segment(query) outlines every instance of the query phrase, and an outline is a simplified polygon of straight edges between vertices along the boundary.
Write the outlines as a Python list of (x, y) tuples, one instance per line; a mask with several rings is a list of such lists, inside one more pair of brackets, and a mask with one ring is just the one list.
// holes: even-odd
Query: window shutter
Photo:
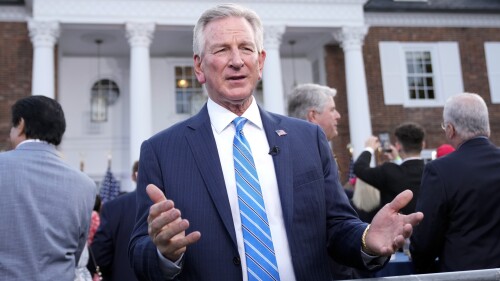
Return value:
[(445, 102), (447, 98), (453, 95), (461, 93), (464, 91), (460, 58), (459, 50), (457, 42), (438, 42), (438, 59), (440, 75), (440, 84), (442, 92), (442, 101)]
[(380, 58), (382, 78), (384, 98), (385, 105), (401, 105), (404, 101), (405, 95), (407, 95), (406, 78), (406, 72), (405, 59), (399, 42), (380, 42), (379, 45)]
[(492, 103), (500, 103), (500, 43), (496, 42), (485, 42), (485, 53), (487, 69), (489, 84), (491, 99)]

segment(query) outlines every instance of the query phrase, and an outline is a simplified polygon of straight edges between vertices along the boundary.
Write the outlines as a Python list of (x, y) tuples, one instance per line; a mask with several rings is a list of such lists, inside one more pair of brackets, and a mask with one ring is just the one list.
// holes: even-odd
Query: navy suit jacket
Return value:
[[(437, 271), (443, 272), (495, 268), (500, 267), (500, 150), (486, 138), (474, 138), (464, 143), (454, 152), (448, 155), (429, 162), (425, 168), (416, 210), (424, 213), (424, 219), (414, 230), (411, 240), (410, 248), (414, 265), (417, 272), (422, 273)], [(434, 263), (438, 256), (440, 262)]]
[(135, 222), (136, 204), (136, 191), (133, 191), (103, 204), (100, 214), (101, 221), (92, 243), (91, 248), (97, 264), (100, 268), (103, 274), (103, 280), (108, 281), (137, 281), (128, 258), (128, 245)]
[[(163, 189), (167, 198), (172, 199), (184, 218), (190, 221), (190, 230), (201, 231), (201, 239), (195, 244), (188, 246), (184, 256), (182, 272), (177, 276), (178, 280), (242, 280), (242, 272), (229, 202), (217, 149), (206, 105), (198, 114), (157, 134), (143, 143), (141, 149), (137, 195), (137, 220), (129, 248), (129, 257), (139, 280), (166, 280), (158, 266), (158, 251), (148, 235), (147, 217), (152, 203), (145, 191), (146, 185), (152, 183)], [(331, 280), (328, 255), (351, 266), (364, 268), (361, 257), (361, 237), (366, 225), (357, 218), (339, 182), (337, 168), (325, 136), (320, 127), (304, 121), (270, 113), (261, 110), (262, 121), (270, 147), (279, 146), (280, 152), (273, 157), (285, 225), (295, 273), (297, 280)], [(287, 134), (280, 137), (275, 130), (284, 130)]]

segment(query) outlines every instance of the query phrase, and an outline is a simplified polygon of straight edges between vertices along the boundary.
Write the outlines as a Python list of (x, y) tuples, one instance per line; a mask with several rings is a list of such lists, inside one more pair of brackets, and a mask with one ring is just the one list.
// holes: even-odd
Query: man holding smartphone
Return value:
[[(357, 177), (376, 188), (380, 190), (381, 206), (383, 206), (395, 198), (397, 194), (406, 189), (412, 190), (414, 194), (418, 194), (424, 166), (424, 162), (421, 157), (420, 154), (424, 146), (424, 141), (425, 133), (423, 128), (418, 124), (410, 122), (402, 124), (396, 128), (395, 133), (396, 141), (390, 153), (394, 156), (397, 152), (401, 158), (401, 163), (386, 162), (376, 167), (370, 167), (371, 158), (379, 148), (383, 148), (380, 143), (388, 143), (385, 147), (385, 153), (391, 146), (387, 135), (381, 134), (381, 139), (374, 136), (369, 137), (366, 142), (366, 148), (360, 155), (354, 164), (354, 172)], [(416, 200), (414, 198), (405, 208), (401, 209), (401, 213), (408, 214), (415, 211)]]

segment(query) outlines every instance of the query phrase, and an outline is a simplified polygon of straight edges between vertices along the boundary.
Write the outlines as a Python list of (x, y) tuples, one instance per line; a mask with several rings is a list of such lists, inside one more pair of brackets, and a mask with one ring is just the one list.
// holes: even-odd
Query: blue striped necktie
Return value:
[(243, 127), (248, 120), (243, 117), (238, 117), (233, 120), (236, 131), (233, 143), (233, 153), (237, 191), (241, 218), (245, 252), (247, 264), (248, 280), (280, 280), (276, 260), (272, 239), (263, 199), (256, 169), (249, 144), (243, 134)]

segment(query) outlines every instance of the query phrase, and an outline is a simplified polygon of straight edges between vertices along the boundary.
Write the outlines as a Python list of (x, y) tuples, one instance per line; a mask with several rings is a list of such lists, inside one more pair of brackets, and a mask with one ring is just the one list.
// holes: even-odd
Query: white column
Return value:
[(344, 52), (346, 77), (347, 94), (349, 121), (349, 127), (351, 142), (354, 151), (353, 156), (355, 160), (364, 148), (366, 139), (372, 135), (372, 129), (370, 115), (369, 104), (362, 50), (362, 46), (364, 38), (368, 30), (368, 26), (361, 26), (359, 27), (345, 27), (333, 34), (336, 40), (341, 43)]
[(54, 51), (54, 47), (59, 35), (60, 30), (59, 27), (59, 23), (51, 21), (49, 22), (29, 20), (28, 23), (29, 34), (33, 45), (33, 58), (32, 81), (32, 95), (43, 95), (51, 98), (55, 98), (55, 72)]
[(152, 41), (155, 28), (154, 23), (126, 23), (126, 36), (131, 47), (130, 66), (130, 166), (136, 160), (138, 160), (140, 155), (140, 147), (143, 141), (152, 136), (152, 97), (151, 88), (150, 65), (150, 57), (149, 48)]
[(267, 55), (264, 66), (263, 75), (263, 97), (265, 110), (280, 114), (284, 114), (285, 110), (284, 101), (284, 95), (282, 77), (280, 53), (279, 49), (281, 42), (282, 36), (285, 30), (285, 26), (266, 26), (264, 30), (264, 48), (266, 51)]

